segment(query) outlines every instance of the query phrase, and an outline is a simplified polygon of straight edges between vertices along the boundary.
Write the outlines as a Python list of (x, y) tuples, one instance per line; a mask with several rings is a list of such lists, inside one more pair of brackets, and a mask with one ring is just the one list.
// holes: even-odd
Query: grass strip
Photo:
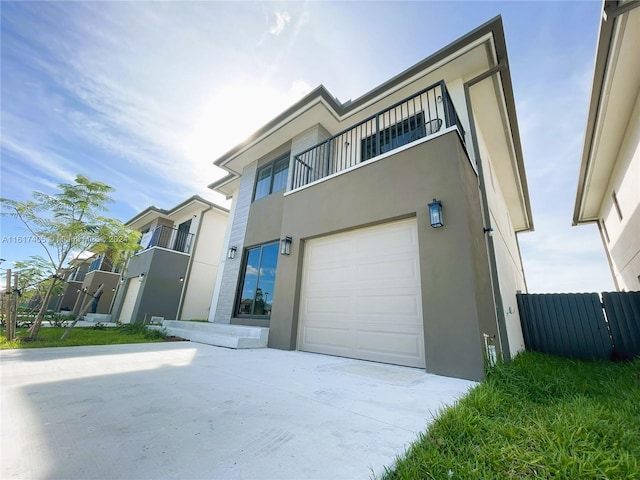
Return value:
[(56, 327), (41, 328), (37, 341), (26, 341), (28, 334), (27, 328), (18, 328), (16, 334), (16, 340), (7, 341), (4, 328), (0, 330), (0, 349), (15, 349), (72, 346), (99, 345), (160, 342), (165, 340), (165, 333), (157, 330), (151, 330), (140, 324), (129, 324), (116, 327), (77, 327), (73, 329), (65, 340), (59, 340), (66, 328)]
[(572, 360), (526, 351), (511, 362), (498, 365), (490, 370), (485, 381), (472, 390), (455, 405), (443, 410), (434, 422), (384, 476), (385, 480), (408, 479), (613, 479), (640, 480), (640, 358), (631, 362), (585, 361)]

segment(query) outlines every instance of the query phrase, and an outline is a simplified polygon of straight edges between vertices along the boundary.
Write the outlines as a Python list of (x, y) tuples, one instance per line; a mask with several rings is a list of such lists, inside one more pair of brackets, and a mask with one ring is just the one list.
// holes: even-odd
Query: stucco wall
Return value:
[[(146, 273), (138, 294), (138, 298), (132, 313), (132, 322), (148, 319), (152, 316), (159, 316), (175, 320), (183, 284), (180, 281), (180, 277), (185, 275), (189, 258), (188, 255), (160, 248), (154, 247), (132, 257), (128, 264), (125, 278), (137, 281), (134, 277), (139, 277), (141, 273)], [(125, 288), (119, 288), (117, 296), (112, 313), (115, 318), (119, 318), (125, 294)]]
[(194, 236), (197, 232), (196, 244), (192, 254), (191, 264), (186, 283), (180, 319), (208, 319), (211, 302), (211, 298), (216, 281), (228, 216), (227, 214), (216, 209), (211, 209), (197, 216), (195, 224), (200, 223), (200, 229), (194, 231)]
[[(602, 227), (603, 242), (608, 250), (615, 284), (619, 290), (634, 291), (640, 290), (640, 93), (631, 116), (632, 121), (628, 125), (624, 137), (599, 215), (606, 228), (608, 239)], [(613, 195), (614, 190), (623, 216), (621, 220), (613, 203)]]
[[(427, 367), (430, 372), (459, 377), (479, 379), (483, 376), (483, 334), (496, 335), (485, 243), (483, 235), (477, 179), (456, 132), (450, 132), (374, 161), (368, 162), (357, 169), (286, 196), (284, 202), (282, 234), (292, 235), (294, 241), (291, 256), (279, 256), (270, 329), (269, 346), (289, 350), (296, 347), (300, 284), (304, 243), (309, 238), (412, 216), (417, 217), (418, 225)], [(445, 228), (433, 229), (429, 225), (427, 204), (435, 197), (443, 201)]]
[(524, 342), (516, 298), (517, 291), (526, 292), (527, 290), (517, 237), (509, 213), (500, 184), (495, 174), (494, 161), (507, 161), (503, 159), (493, 158), (487, 150), (481, 125), (476, 125), (476, 130), (479, 149), (484, 168), (485, 185), (491, 218), (490, 222), (493, 229), (491, 233), (495, 252), (499, 283), (510, 351), (512, 357), (524, 349)]

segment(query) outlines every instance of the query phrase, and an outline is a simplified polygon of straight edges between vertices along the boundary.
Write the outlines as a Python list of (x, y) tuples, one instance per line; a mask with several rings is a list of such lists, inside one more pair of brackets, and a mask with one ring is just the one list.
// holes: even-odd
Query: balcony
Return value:
[(186, 231), (162, 225), (143, 235), (141, 242), (143, 250), (154, 247), (159, 247), (190, 254), (194, 235)]
[(465, 135), (464, 130), (444, 82), (441, 81), (405, 99), (324, 141), (294, 156), (291, 190), (299, 188), (328, 176), (350, 168), (378, 156), (418, 140), (435, 134), (444, 128), (456, 125), (464, 142)]

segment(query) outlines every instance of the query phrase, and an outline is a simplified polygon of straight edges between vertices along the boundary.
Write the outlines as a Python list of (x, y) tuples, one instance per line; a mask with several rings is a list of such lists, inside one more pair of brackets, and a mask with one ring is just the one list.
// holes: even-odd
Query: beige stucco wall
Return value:
[(179, 319), (208, 319), (212, 296), (220, 264), (220, 259), (226, 230), (228, 215), (220, 210), (213, 208), (197, 215), (193, 219), (190, 232), (197, 236), (195, 247), (192, 253), (192, 258), (183, 300), (182, 311)]
[(507, 160), (493, 158), (487, 150), (481, 126), (476, 125), (477, 140), (481, 158), (483, 162), (486, 192), (491, 217), (490, 224), (493, 229), (491, 233), (495, 251), (499, 285), (511, 356), (515, 356), (518, 352), (524, 350), (524, 341), (516, 299), (516, 293), (527, 291), (518, 242), (500, 184), (495, 174), (494, 161)]
[[(640, 93), (635, 100), (634, 110), (624, 136), (599, 214), (604, 245), (608, 252), (612, 273), (618, 290), (635, 291), (640, 290)], [(622, 220), (619, 216), (613, 202), (613, 194), (614, 190), (622, 213)]]

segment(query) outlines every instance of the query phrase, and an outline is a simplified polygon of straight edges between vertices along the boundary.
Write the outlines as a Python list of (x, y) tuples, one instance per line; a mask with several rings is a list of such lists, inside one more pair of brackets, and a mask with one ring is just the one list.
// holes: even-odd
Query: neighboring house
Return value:
[(618, 290), (640, 291), (640, 7), (640, 2), (626, 2), (608, 1), (604, 3), (596, 54), (595, 69), (573, 219), (573, 224), (597, 223), (611, 269), (615, 285)]
[[(321, 85), (214, 163), (229, 174), (209, 187), (232, 198), (226, 256), (212, 302), (211, 322), (270, 327), (269, 346), (425, 368), (432, 373), (474, 379), (482, 379), (484, 355), (502, 354), (509, 357), (524, 347), (516, 303), (516, 292), (527, 290), (516, 233), (532, 230), (532, 221), (501, 17), (497, 17), (357, 99), (341, 104)], [(444, 217), (441, 223), (437, 217), (438, 200)]]
[(86, 251), (72, 259), (68, 268), (60, 275), (65, 281), (63, 292), (59, 295), (53, 297), (49, 303), (49, 310), (58, 311), (69, 311), (77, 314), (81, 312), (83, 308), (93, 301), (92, 294), (97, 291), (99, 285), (103, 283), (103, 292), (98, 303), (96, 313), (104, 314), (109, 313), (118, 281), (120, 277), (118, 265), (114, 265), (111, 259), (102, 254), (96, 254)]
[(208, 318), (210, 301), (217, 275), (229, 210), (211, 203), (196, 195), (170, 210), (149, 207), (126, 223), (127, 226), (142, 233), (140, 250), (130, 258), (122, 276), (112, 311), (112, 317), (123, 323), (149, 320), (153, 316), (175, 319), (195, 320)]

